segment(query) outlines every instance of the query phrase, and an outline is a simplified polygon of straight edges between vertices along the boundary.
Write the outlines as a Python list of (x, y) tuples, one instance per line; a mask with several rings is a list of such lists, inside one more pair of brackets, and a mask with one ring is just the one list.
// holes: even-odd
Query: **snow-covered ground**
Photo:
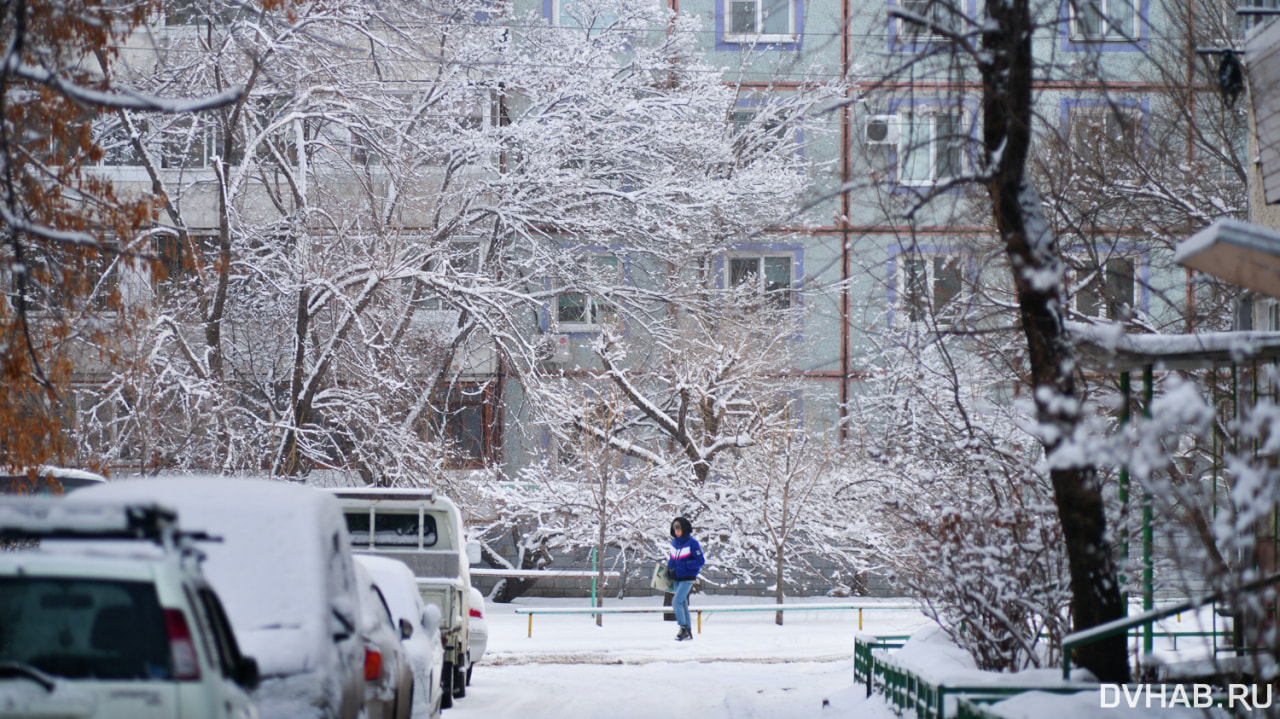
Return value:
[[(787, 611), (784, 626), (775, 625), (773, 612), (712, 614), (703, 616), (702, 631), (690, 642), (674, 642), (677, 626), (656, 614), (606, 615), (600, 628), (590, 615), (534, 616), (532, 638), (528, 636), (528, 617), (514, 613), (516, 607), (589, 606), (586, 599), (523, 599), (512, 605), (488, 605), (489, 645), (483, 661), (476, 667), (468, 694), (445, 713), (446, 719), (493, 719), (503, 717), (526, 719), (645, 719), (684, 715), (701, 719), (792, 719), (849, 717), (891, 719), (893, 714), (879, 698), (864, 699), (865, 689), (853, 685), (852, 653), (859, 620), (857, 611)], [(875, 609), (863, 613), (863, 631), (884, 634), (907, 634), (927, 622), (917, 610)], [(694, 596), (690, 606), (770, 604), (769, 598)], [(606, 599), (605, 607), (661, 606), (660, 598)], [(792, 603), (841, 601), (815, 598), (787, 600)]]

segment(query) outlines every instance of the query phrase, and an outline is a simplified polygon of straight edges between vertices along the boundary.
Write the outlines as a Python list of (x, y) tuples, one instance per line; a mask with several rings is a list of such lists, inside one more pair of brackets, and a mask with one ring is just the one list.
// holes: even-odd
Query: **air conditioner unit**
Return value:
[(572, 360), (572, 347), (569, 334), (546, 334), (537, 347), (540, 361), (558, 364), (566, 364)]
[(864, 125), (864, 142), (869, 145), (889, 145), (898, 144), (900, 137), (900, 118), (896, 115), (873, 115), (866, 118)]

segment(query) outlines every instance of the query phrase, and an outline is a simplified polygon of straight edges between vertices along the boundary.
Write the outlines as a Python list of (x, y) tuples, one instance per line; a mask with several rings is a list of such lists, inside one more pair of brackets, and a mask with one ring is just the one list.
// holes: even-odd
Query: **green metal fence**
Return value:
[[(934, 683), (899, 665), (887, 656), (887, 650), (901, 648), (908, 637), (901, 635), (886, 636), (856, 635), (855, 640), (854, 665), (854, 683), (867, 686), (867, 696), (878, 692), (900, 713), (907, 710), (914, 711), (918, 719), (942, 719), (959, 716), (959, 701), (971, 697), (983, 697), (992, 701), (1029, 691), (1042, 691), (1056, 693), (1072, 693), (1097, 690), (1097, 685), (1078, 683), (974, 685)], [(948, 699), (952, 700), (953, 710), (948, 714)]]

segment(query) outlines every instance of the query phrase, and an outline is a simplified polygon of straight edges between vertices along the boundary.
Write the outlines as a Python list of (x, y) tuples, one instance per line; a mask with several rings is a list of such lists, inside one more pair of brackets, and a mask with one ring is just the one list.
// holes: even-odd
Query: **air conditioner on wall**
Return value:
[(572, 348), (569, 334), (546, 334), (542, 339), (537, 348), (540, 361), (556, 364), (565, 364), (572, 360)]
[(900, 118), (896, 115), (873, 115), (866, 118), (864, 125), (864, 142), (869, 145), (892, 145), (899, 143), (900, 133)]

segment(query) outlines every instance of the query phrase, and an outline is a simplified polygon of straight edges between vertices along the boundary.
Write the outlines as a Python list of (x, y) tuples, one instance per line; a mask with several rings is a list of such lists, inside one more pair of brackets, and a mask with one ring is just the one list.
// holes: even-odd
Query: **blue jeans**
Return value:
[(693, 582), (692, 580), (678, 580), (674, 582), (672, 605), (677, 622), (680, 626), (687, 627), (691, 627), (688, 605), (688, 598)]

